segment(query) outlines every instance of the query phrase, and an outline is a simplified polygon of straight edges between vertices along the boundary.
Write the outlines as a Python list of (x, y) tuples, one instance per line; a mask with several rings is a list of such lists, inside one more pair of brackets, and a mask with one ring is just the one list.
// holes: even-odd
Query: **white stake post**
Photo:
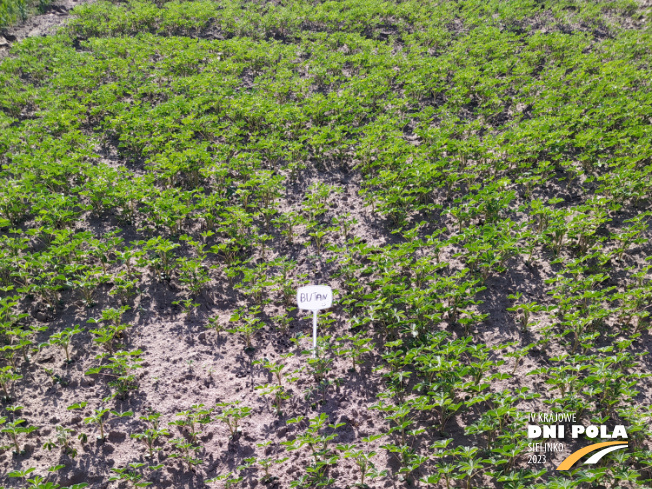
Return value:
[(331, 287), (323, 285), (312, 285), (303, 287), (297, 289), (297, 303), (300, 310), (311, 310), (313, 313), (313, 357), (316, 357), (317, 351), (317, 329), (318, 311), (324, 309), (330, 308), (332, 305), (333, 293)]
[(316, 357), (317, 347), (317, 330), (318, 312), (317, 310), (313, 310), (313, 358)]

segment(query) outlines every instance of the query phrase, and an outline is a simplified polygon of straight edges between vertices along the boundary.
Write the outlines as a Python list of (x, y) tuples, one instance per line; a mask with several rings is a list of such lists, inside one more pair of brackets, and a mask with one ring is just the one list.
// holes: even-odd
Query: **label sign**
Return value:
[(323, 285), (312, 285), (308, 286), (302, 287), (297, 290), (297, 301), (299, 309), (302, 309), (314, 311), (330, 308), (332, 304), (333, 294), (331, 287)]

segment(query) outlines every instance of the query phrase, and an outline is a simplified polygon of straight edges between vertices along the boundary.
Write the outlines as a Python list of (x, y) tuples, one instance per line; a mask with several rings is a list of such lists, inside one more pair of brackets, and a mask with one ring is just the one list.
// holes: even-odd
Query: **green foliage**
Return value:
[(352, 335), (350, 334), (338, 339), (343, 346), (339, 348), (338, 353), (347, 356), (352, 362), (351, 370), (356, 371), (356, 365), (363, 363), (362, 359), (364, 354), (374, 351), (372, 344), (372, 339), (365, 336), (362, 331)]
[(378, 471), (371, 459), (376, 455), (376, 452), (366, 452), (362, 450), (358, 450), (354, 445), (348, 444), (343, 445), (338, 445), (337, 449), (343, 452), (346, 459), (353, 459), (359, 471), (360, 482), (356, 485), (359, 487), (365, 487), (365, 480), (373, 479), (387, 475), (387, 471)]
[[(151, 476), (152, 473), (162, 468), (164, 465), (148, 466), (143, 463), (129, 463), (125, 468), (113, 468), (110, 470), (116, 474), (112, 476), (107, 481), (125, 481), (131, 487), (146, 487), (151, 485), (154, 483), (143, 480)], [(144, 467), (149, 472), (146, 476)]]
[(247, 310), (240, 310), (230, 317), (230, 321), (239, 323), (233, 328), (227, 329), (228, 332), (234, 334), (240, 334), (244, 340), (246, 348), (251, 349), (253, 348), (253, 337), (264, 327), (264, 323), (256, 315), (260, 313), (260, 306), (254, 306)]
[(7, 366), (0, 368), (0, 387), (2, 387), (4, 394), (4, 398), (7, 400), (12, 398), (10, 392), (13, 386), (16, 381), (22, 379), (23, 376), (19, 374), (14, 372), (14, 368), (10, 366)]
[[(264, 474), (259, 481), (264, 484), (268, 484), (278, 479), (278, 477), (272, 476), (270, 470), (275, 465), (282, 464), (288, 460), (288, 457), (277, 458), (267, 457), (255, 458), (257, 457), (251, 457), (244, 460), (248, 465), (255, 465), (263, 469)], [(257, 443), (256, 446), (265, 448), (271, 446), (271, 440), (263, 443)]]
[[(292, 482), (290, 487), (320, 486), (332, 484), (333, 480), (328, 474), (328, 468), (336, 463), (339, 458), (333, 451), (330, 446), (330, 442), (337, 437), (336, 430), (346, 423), (326, 424), (328, 416), (323, 413), (318, 416), (309, 420), (309, 424), (305, 432), (297, 436), (295, 440), (281, 443), (286, 446), (287, 450), (291, 451), (300, 449), (304, 447), (308, 448), (312, 462), (306, 469), (307, 474)], [(287, 422), (300, 422), (304, 417), (292, 419)]]
[(177, 413), (175, 415), (182, 418), (171, 422), (168, 424), (186, 428), (193, 444), (197, 441), (197, 436), (201, 433), (198, 429), (201, 425), (206, 424), (212, 421), (211, 414), (213, 409), (205, 409), (203, 404), (192, 405), (189, 410)]
[[(0, 3), (0, 28), (4, 28), (18, 22), (23, 22), (31, 15), (38, 13), (44, 13), (49, 5), (50, 2), (46, 0), (39, 0), (38, 2), (21, 0), (2, 0)], [(14, 207), (12, 211), (16, 210)]]
[(21, 419), (16, 419), (12, 421), (7, 421), (6, 417), (0, 417), (0, 423), (3, 427), (0, 432), (7, 434), (11, 441), (14, 449), (16, 453), (21, 453), (21, 450), (18, 438), (38, 430), (38, 427), (32, 425), (24, 426), (27, 420)]
[(177, 438), (170, 440), (170, 441), (175, 451), (169, 456), (172, 458), (177, 458), (181, 460), (185, 463), (189, 471), (195, 471), (194, 467), (202, 463), (201, 459), (196, 458), (196, 452), (200, 450), (201, 447), (190, 442), (183, 438)]
[(51, 334), (48, 344), (52, 345), (56, 345), (62, 348), (66, 356), (66, 362), (70, 363), (71, 362), (69, 350), (71, 341), (73, 336), (79, 334), (83, 331), (78, 324), (73, 328), (69, 327), (58, 333)]
[[(129, 392), (138, 389), (138, 385), (135, 374), (135, 370), (142, 368), (141, 350), (135, 350), (131, 351), (118, 351), (113, 354), (105, 353), (98, 355), (95, 359), (102, 360), (106, 360), (108, 363), (90, 369), (86, 371), (86, 375), (94, 375), (99, 374), (108, 375), (110, 378), (108, 384), (114, 391), (107, 399), (119, 398), (124, 399)], [(103, 370), (107, 370), (111, 373), (103, 374)]]
[[(61, 486), (55, 483), (46, 481), (50, 477), (44, 477), (36, 475), (32, 477), (28, 477), (36, 470), (34, 467), (23, 470), (17, 470), (9, 472), (7, 476), (11, 478), (24, 478), (28, 484), (27, 489), (82, 489), (89, 486), (89, 484), (85, 482), (75, 484), (61, 488)], [(51, 473), (56, 472), (64, 467), (64, 465), (58, 465), (47, 469)]]
[(101, 318), (90, 318), (87, 322), (100, 325), (94, 329), (88, 330), (95, 336), (94, 341), (106, 349), (110, 352), (114, 350), (116, 340), (120, 339), (125, 340), (127, 330), (130, 326), (121, 322), (122, 315), (131, 308), (126, 305), (119, 308), (109, 308), (102, 311)]
[(235, 439), (241, 430), (241, 420), (247, 417), (251, 414), (251, 408), (247, 406), (240, 406), (241, 401), (234, 401), (230, 403), (221, 402), (216, 405), (220, 409), (220, 413), (215, 416), (215, 420), (221, 421), (225, 423), (229, 430), (231, 438)]
[(94, 409), (94, 414), (85, 418), (84, 419), (84, 423), (88, 424), (93, 423), (97, 424), (100, 429), (100, 433), (97, 439), (104, 439), (105, 435), (104, 431), (104, 427), (106, 420), (104, 416), (106, 414), (110, 411), (108, 408), (100, 409)]
[(55, 428), (55, 437), (52, 439), (45, 442), (42, 448), (46, 448), (48, 451), (58, 447), (65, 454), (74, 459), (77, 455), (78, 451), (72, 444), (71, 436), (75, 433), (71, 428), (68, 428), (58, 424)]

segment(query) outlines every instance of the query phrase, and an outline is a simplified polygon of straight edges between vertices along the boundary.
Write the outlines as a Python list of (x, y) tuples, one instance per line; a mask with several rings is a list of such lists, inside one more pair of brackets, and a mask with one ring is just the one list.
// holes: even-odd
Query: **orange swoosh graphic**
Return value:
[(627, 442), (606, 442), (594, 444), (588, 446), (576, 451), (567, 457), (555, 470), (567, 470), (571, 468), (579, 459), (588, 453), (604, 447), (615, 445), (627, 445)]

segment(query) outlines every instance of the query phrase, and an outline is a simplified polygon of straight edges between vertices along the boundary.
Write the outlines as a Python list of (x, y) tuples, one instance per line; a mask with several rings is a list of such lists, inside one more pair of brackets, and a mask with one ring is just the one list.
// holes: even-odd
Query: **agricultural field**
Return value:
[[(338, 0), (102, 1), (78, 6), (57, 34), (18, 41), (0, 62), (0, 483), (4, 489), (159, 488), (401, 488), (607, 489), (652, 487), (651, 369), (652, 230), (652, 36), (647, 26), (651, 7), (643, 1), (525, 0)], [(598, 436), (557, 439), (528, 439), (529, 413), (575, 416), (575, 425), (607, 426)], [(297, 309), (296, 288), (310, 284), (330, 285), (336, 294), (332, 308), (320, 312), (317, 356), (312, 352), (312, 313)], [(554, 470), (569, 454), (592, 443), (609, 442), (618, 425), (626, 430), (627, 449), (614, 451), (595, 463)], [(532, 453), (532, 442), (563, 442), (563, 451)]]
[(21, 21), (27, 20), (29, 16), (38, 13), (44, 13), (51, 7), (51, 0), (0, 0), (0, 29), (3, 29), (13, 25)]

